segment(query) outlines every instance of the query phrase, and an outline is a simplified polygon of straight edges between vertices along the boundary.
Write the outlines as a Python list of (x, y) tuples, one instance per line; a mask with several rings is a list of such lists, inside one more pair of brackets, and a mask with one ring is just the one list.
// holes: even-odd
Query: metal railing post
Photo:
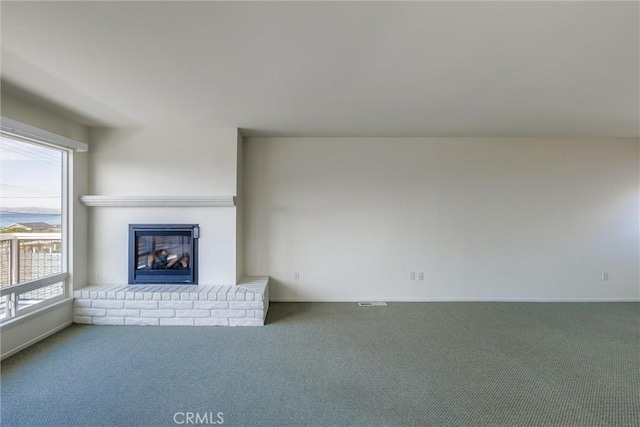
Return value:
[(11, 266), (11, 285), (19, 283), (19, 247), (18, 240), (17, 236), (13, 236), (11, 240), (10, 252)]
[(17, 297), (16, 293), (12, 293), (7, 296), (7, 317), (8, 319), (16, 317), (17, 313), (18, 304)]

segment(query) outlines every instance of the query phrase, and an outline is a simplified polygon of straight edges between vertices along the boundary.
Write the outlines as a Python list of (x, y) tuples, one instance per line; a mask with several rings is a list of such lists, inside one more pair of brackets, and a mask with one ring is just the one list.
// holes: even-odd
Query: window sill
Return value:
[(73, 303), (74, 299), (70, 297), (59, 301), (54, 302), (45, 306), (37, 310), (35, 310), (24, 315), (16, 317), (10, 320), (0, 323), (0, 333), (7, 329), (17, 326), (41, 316), (47, 313)]

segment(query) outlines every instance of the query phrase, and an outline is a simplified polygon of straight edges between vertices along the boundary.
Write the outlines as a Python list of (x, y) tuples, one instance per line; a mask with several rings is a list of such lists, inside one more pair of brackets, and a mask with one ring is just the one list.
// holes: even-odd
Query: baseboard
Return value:
[(547, 303), (560, 302), (564, 303), (573, 302), (631, 302), (636, 303), (640, 302), (640, 298), (490, 298), (486, 297), (466, 298), (369, 298), (347, 299), (315, 298), (275, 298), (271, 297), (269, 302), (342, 302), (347, 303), (384, 301), (385, 302), (524, 302), (542, 302)]
[(8, 357), (13, 355), (26, 348), (48, 337), (71, 325), (74, 321), (68, 321), (57, 327), (44, 333), (39, 336), (34, 338), (23, 344), (6, 353), (5, 353), (0, 356), (0, 360), (3, 360)]

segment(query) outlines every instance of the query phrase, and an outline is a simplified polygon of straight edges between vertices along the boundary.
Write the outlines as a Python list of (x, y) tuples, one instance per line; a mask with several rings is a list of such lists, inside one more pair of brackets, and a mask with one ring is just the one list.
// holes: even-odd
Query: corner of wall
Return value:
[(237, 131), (237, 166), (236, 197), (236, 284), (240, 281), (244, 275), (244, 250), (243, 245), (244, 225), (244, 154), (244, 138), (239, 129)]
[(71, 232), (72, 250), (73, 256), (71, 259), (71, 288), (75, 290), (87, 286), (89, 281), (88, 271), (89, 267), (88, 252), (89, 243), (88, 239), (89, 223), (89, 213), (88, 208), (79, 200), (79, 196), (88, 194), (89, 190), (89, 184), (88, 180), (89, 172), (88, 167), (89, 153), (76, 152), (72, 154), (71, 182), (73, 183), (72, 195), (74, 200), (70, 201), (71, 208), (70, 213), (73, 226)]

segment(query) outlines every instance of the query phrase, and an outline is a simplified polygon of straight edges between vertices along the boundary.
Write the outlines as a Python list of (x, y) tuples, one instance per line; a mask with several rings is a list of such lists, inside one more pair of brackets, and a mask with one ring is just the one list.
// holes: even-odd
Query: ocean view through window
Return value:
[(67, 151), (32, 141), (27, 141), (2, 134), (0, 142), (1, 179), (0, 194), (0, 321), (9, 320), (66, 297), (66, 248), (65, 229), (66, 171)]

